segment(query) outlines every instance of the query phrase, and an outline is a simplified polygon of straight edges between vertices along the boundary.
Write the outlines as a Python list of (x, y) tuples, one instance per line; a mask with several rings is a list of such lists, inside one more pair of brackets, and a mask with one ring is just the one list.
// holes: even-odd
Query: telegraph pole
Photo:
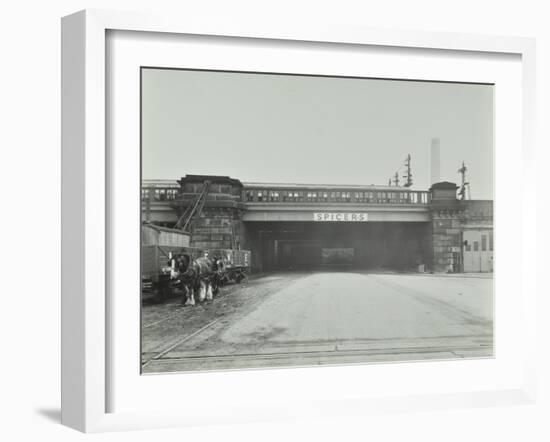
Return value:
[(395, 186), (399, 186), (399, 177), (398, 172), (396, 172), (393, 179), (393, 182)]
[(412, 179), (411, 166), (411, 156), (412, 155), (408, 154), (405, 161), (406, 171), (405, 175), (402, 177), (405, 178), (405, 182), (404, 187), (411, 187), (413, 183)]

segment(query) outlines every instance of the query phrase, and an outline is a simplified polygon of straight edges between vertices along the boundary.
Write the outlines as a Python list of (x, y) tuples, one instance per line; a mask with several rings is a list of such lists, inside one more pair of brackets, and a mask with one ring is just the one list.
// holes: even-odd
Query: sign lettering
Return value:
[(368, 222), (368, 213), (334, 212), (319, 212), (313, 214), (313, 220), (319, 222)]

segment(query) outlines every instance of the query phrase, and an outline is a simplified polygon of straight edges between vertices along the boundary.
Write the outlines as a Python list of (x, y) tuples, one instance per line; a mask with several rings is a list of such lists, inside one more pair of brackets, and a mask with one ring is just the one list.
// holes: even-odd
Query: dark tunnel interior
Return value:
[(420, 265), (429, 263), (431, 250), (429, 223), (421, 222), (370, 222), (366, 223), (350, 222), (247, 222), (245, 225), (248, 247), (252, 252), (254, 269), (258, 271), (283, 270), (364, 269), (386, 269), (398, 271), (405, 271), (415, 269)]

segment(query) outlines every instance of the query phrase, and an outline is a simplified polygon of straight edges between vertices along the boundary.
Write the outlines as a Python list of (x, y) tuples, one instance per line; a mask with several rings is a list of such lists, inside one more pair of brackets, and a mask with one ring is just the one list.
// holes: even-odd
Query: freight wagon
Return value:
[(190, 235), (180, 230), (162, 227), (147, 223), (142, 225), (141, 234), (141, 265), (142, 299), (153, 299), (157, 301), (162, 301), (175, 294), (178, 289), (177, 281), (172, 278), (172, 273), (169, 261), (176, 254), (185, 253), (190, 255), (193, 260), (205, 255), (222, 257), (225, 265), (225, 270), (222, 276), (222, 284), (230, 282), (240, 283), (250, 270), (251, 256), (250, 251), (229, 249), (214, 249), (208, 250), (189, 246), (190, 240)]

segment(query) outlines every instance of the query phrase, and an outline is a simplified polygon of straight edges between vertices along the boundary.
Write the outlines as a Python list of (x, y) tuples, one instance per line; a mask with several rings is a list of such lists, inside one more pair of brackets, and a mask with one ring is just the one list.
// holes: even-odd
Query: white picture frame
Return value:
[[(109, 411), (108, 396), (112, 386), (108, 375), (112, 358), (107, 338), (111, 319), (107, 297), (110, 235), (109, 225), (110, 209), (106, 123), (108, 117), (106, 73), (106, 32), (111, 31), (138, 31), (171, 34), (282, 40), (289, 42), (333, 43), (359, 45), (373, 45), (384, 48), (436, 49), (446, 51), (470, 51), (482, 57), (484, 53), (513, 54), (521, 57), (522, 84), (521, 89), (521, 139), (522, 174), (527, 175), (534, 167), (535, 41), (528, 38), (350, 28), (345, 26), (308, 24), (300, 27), (241, 21), (215, 23), (190, 17), (169, 17), (88, 9), (62, 19), (62, 360), (62, 424), (86, 432), (207, 424), (211, 416), (199, 410), (196, 415), (183, 414), (180, 409), (125, 412)], [(383, 410), (389, 412), (408, 410), (533, 403), (536, 390), (535, 367), (535, 339), (529, 339), (521, 356), (522, 380), (511, 387), (496, 389), (479, 388), (461, 393), (390, 394), (374, 397), (312, 399), (309, 408), (291, 401), (283, 406), (277, 403), (254, 410), (251, 401), (234, 405), (243, 412), (216, 416), (218, 421), (234, 422), (343, 414), (358, 414)], [(534, 338), (537, 288), (530, 260), (536, 255), (535, 220), (536, 192), (530, 187), (521, 190), (521, 306), (523, 314), (519, 320), (525, 335)], [(287, 377), (298, 376), (299, 370), (285, 370)]]

